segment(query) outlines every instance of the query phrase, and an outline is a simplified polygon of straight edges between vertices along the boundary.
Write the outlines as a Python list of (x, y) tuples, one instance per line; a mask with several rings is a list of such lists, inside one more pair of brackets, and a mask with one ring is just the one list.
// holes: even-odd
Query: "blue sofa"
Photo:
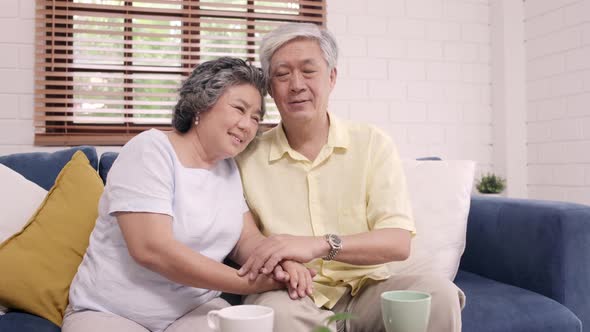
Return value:
[[(474, 196), (472, 200), (467, 231), (467, 244), (455, 282), (464, 290), (467, 296), (467, 305), (463, 312), (463, 332), (582, 332), (582, 326), (590, 326), (590, 207), (577, 204)], [(17, 171), (46, 189), (50, 188), (60, 170), (71, 157), (76, 149), (82, 149), (104, 181), (117, 153), (104, 153), (99, 160), (93, 147), (79, 147), (52, 153), (38, 153), (18, 154), (0, 157), (0, 162)], [(59, 332), (60, 328), (46, 320), (26, 313), (12, 311), (0, 317), (0, 332)]]

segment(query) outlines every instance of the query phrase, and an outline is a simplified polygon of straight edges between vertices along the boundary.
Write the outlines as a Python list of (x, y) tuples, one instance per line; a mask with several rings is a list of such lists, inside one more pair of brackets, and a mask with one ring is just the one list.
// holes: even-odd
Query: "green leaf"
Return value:
[(312, 331), (315, 332), (331, 332), (331, 331), (328, 327), (320, 326), (321, 327), (317, 327)]
[(479, 192), (484, 193), (500, 193), (505, 189), (506, 185), (506, 180), (503, 178), (492, 173), (488, 173), (481, 176), (481, 178), (477, 181), (476, 186)]
[(337, 313), (331, 316), (326, 319), (327, 325), (328, 325), (336, 321), (352, 319), (353, 317), (354, 316), (349, 313)]

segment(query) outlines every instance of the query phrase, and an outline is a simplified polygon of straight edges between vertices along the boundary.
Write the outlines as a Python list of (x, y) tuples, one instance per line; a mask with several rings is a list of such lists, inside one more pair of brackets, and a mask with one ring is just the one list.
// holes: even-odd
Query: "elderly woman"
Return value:
[(261, 70), (235, 58), (221, 58), (198, 66), (180, 89), (180, 98), (174, 110), (173, 123), (174, 131), (164, 132), (153, 129), (142, 133), (131, 140), (123, 147), (109, 174), (108, 180), (99, 204), (99, 216), (91, 236), (89, 247), (70, 288), (70, 305), (63, 322), (63, 332), (122, 331), (128, 332), (141, 331), (208, 331), (205, 314), (209, 311), (230, 305), (219, 297), (221, 292), (249, 294), (284, 288), (289, 276), (293, 276), (288, 283), (294, 297), (304, 297), (311, 293), (311, 274), (303, 265), (290, 261), (275, 270), (275, 275), (264, 275), (254, 280), (238, 276), (236, 270), (221, 263), (227, 257), (238, 263), (244, 263), (252, 251), (264, 238), (259, 232), (245, 203), (239, 173), (232, 157), (243, 151), (254, 137), (264, 113), (265, 80)]

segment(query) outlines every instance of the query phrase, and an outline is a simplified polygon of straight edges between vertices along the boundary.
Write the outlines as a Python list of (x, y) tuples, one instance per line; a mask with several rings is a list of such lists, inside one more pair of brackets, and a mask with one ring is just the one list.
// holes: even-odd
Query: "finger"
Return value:
[(275, 253), (271, 254), (265, 263), (262, 269), (262, 271), (272, 271), (276, 265), (277, 265), (282, 261), (282, 257), (281, 256), (278, 252), (273, 252)]
[(239, 276), (243, 276), (247, 274), (250, 270), (251, 266), (253, 262), (253, 258), (251, 257), (247, 259), (247, 260), (237, 272)]
[(294, 290), (296, 290), (298, 286), (299, 282), (299, 277), (296, 270), (294, 269), (293, 268), (290, 272), (290, 287)]
[(291, 288), (291, 287), (289, 288), (290, 294), (291, 295), (289, 295), (292, 300), (298, 300), (300, 298), (299, 295), (298, 290), (295, 288)]
[(291, 276), (292, 272), (290, 269), (290, 265), (286, 264), (288, 265), (283, 266), (280, 264), (276, 266), (280, 266), (283, 271), (284, 277), (285, 275), (285, 280), (283, 281), (287, 282), (291, 280)]
[(317, 274), (317, 273), (314, 269), (308, 268), (309, 273), (311, 278), (314, 278)]
[(258, 257), (253, 257), (252, 263), (251, 263), (249, 271), (249, 279), (251, 280), (255, 280), (258, 276), (258, 274), (262, 271), (260, 271), (263, 264), (263, 261)]
[[(255, 251), (255, 253), (250, 257), (253, 257), (253, 262), (250, 268), (250, 279), (255, 280), (258, 274), (261, 270), (264, 265), (269, 259), (273, 254), (276, 251), (275, 246), (266, 246), (262, 248), (259, 246)], [(263, 274), (268, 274), (272, 272), (274, 268), (278, 263), (278, 261), (267, 270), (262, 271)]]
[(255, 280), (259, 270), (263, 263), (258, 263), (258, 261), (264, 254), (272, 244), (266, 239), (259, 245), (255, 248), (246, 261), (238, 271), (238, 275), (243, 276), (247, 275), (251, 272), (254, 272), (253, 275), (249, 276), (251, 280)]
[[(314, 270), (308, 271), (310, 273), (306, 273), (307, 285), (307, 290), (306, 288), (307, 295), (311, 296), (313, 293), (313, 281), (312, 279), (314, 275), (315, 277), (315, 272)], [(314, 272), (314, 274), (312, 277), (312, 273), (310, 272)]]
[(259, 254), (255, 254), (251, 257), (253, 258), (252, 263), (250, 267), (249, 276), (251, 280), (257, 279), (256, 278), (260, 272), (261, 268), (263, 264), (263, 258), (261, 258), (262, 253), (257, 253)]
[(300, 281), (298, 287), (298, 293), (300, 298), (304, 298), (307, 294), (307, 281), (305, 276), (306, 272), (301, 271), (299, 274), (299, 279)]
[(282, 267), (284, 271), (285, 274), (288, 275), (288, 287), (291, 288), (292, 288), (292, 284), (294, 281), (293, 275), (294, 276), (295, 276), (293, 268), (293, 265), (292, 265), (287, 262), (286, 261)]
[(274, 270), (274, 278), (279, 281), (284, 282), (288, 281), (288, 275), (280, 265), (277, 265)]

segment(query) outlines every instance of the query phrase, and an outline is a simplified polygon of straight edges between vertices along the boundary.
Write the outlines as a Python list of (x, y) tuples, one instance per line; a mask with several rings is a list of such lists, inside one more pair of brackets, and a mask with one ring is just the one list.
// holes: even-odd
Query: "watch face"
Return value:
[(342, 242), (340, 237), (334, 234), (331, 234), (330, 237), (330, 243), (331, 243), (333, 247), (340, 247), (341, 243)]

